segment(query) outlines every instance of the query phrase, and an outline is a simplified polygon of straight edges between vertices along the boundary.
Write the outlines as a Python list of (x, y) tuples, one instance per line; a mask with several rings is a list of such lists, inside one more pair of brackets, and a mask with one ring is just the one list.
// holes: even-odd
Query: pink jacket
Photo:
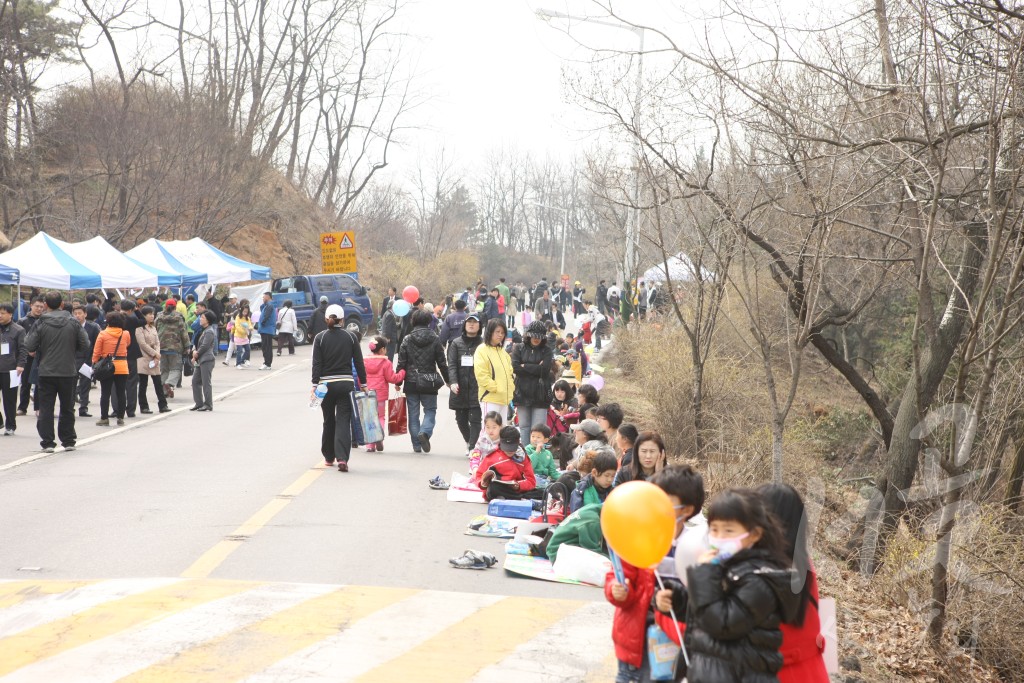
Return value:
[(385, 356), (368, 355), (363, 358), (366, 375), (366, 389), (376, 391), (379, 417), (383, 422), (385, 409), (387, 403), (389, 392), (388, 384), (398, 384), (404, 381), (406, 373), (404, 369), (396, 373), (393, 368), (392, 361)]

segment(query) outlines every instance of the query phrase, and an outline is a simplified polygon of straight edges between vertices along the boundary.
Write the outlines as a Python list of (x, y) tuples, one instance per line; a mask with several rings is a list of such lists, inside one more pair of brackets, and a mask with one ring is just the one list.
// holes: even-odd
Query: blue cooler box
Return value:
[(498, 517), (522, 519), (529, 519), (533, 514), (533, 508), (531, 500), (508, 500), (498, 499), (490, 502), (488, 506), (488, 515)]

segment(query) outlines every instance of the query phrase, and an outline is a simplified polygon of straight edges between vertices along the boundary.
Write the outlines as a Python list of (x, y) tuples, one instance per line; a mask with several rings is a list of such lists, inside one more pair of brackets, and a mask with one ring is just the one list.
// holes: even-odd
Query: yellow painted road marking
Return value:
[(571, 601), (528, 598), (507, 598), (474, 614), (385, 664), (365, 673), (355, 680), (367, 683), (396, 683), (409, 681), (454, 683), (468, 680), (481, 669), (499, 662), (515, 650), (518, 645), (567, 615), (579, 603)]
[(146, 622), (186, 610), (201, 604), (250, 589), (259, 584), (251, 582), (204, 582), (182, 581), (166, 587), (106, 603), (63, 619), (21, 632), (0, 641), (0, 677), (27, 665)]
[(67, 592), (86, 585), (90, 582), (82, 581), (40, 581), (16, 581), (8, 583), (0, 583), (0, 609), (8, 608), (33, 598)]
[(618, 674), (618, 661), (613, 650), (601, 663), (600, 667), (595, 669), (591, 670), (583, 680), (583, 683), (596, 683), (614, 680)]
[(121, 683), (176, 683), (182, 681), (193, 683), (219, 683), (239, 680), (261, 671), (288, 656), (335, 634), (378, 610), (405, 599), (418, 592), (412, 589), (369, 587), (347, 587), (322, 596), (313, 598), (252, 625), (185, 651), (170, 659), (121, 679)]
[(209, 577), (239, 546), (265, 526), (290, 503), (291, 498), (302, 492), (327, 469), (317, 468), (307, 471), (288, 487), (277, 497), (268, 503), (233, 532), (232, 537), (223, 539), (204, 554), (182, 573), (182, 577), (197, 579)]

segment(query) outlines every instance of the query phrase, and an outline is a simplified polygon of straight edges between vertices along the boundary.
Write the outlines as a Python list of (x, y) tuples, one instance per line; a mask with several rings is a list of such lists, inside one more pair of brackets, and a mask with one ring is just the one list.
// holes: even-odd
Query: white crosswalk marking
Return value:
[(280, 584), (255, 587), (251, 590), (207, 603), (187, 611), (91, 643), (21, 669), (3, 678), (3, 683), (36, 683), (40, 681), (74, 681), (78, 683), (102, 683), (116, 680), (168, 658), (181, 651), (269, 616), (305, 600), (335, 590), (334, 586)]
[(66, 593), (59, 593), (38, 597), (0, 611), (0, 638), (8, 637), (16, 633), (59, 620), (104, 603), (176, 583), (182, 579), (166, 578), (152, 579), (116, 579), (80, 587)]
[(244, 683), (277, 683), (281, 681), (301, 680), (305, 683), (315, 681), (327, 681), (338, 683), (351, 680), (417, 645), (484, 607), (500, 601), (500, 596), (435, 592), (423, 592), (381, 610), (361, 620), (342, 632), (296, 654), (258, 674), (247, 679)]

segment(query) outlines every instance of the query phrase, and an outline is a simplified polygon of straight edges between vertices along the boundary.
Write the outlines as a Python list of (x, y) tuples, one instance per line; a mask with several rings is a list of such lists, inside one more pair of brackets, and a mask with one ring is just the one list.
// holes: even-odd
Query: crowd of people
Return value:
[[(254, 333), (260, 334), (263, 362), (259, 370), (270, 370), (274, 356), (274, 337), (279, 357), (285, 347), (294, 355), (293, 336), (297, 323), (291, 300), (277, 308), (269, 292), (264, 293), (255, 324), (249, 301), (229, 295), (217, 298), (211, 288), (202, 298), (190, 293), (183, 300), (153, 293), (142, 299), (124, 297), (118, 300), (94, 292), (68, 302), (60, 292), (32, 292), (26, 301), (0, 304), (0, 425), (4, 437), (16, 435), (18, 417), (26, 417), (30, 409), (34, 412), (42, 451), (52, 454), (59, 443), (66, 451), (74, 451), (77, 443), (76, 419), (92, 417), (93, 390), (99, 388), (98, 426), (122, 426), (135, 415), (170, 412), (168, 401), (182, 385), (183, 377), (190, 375), (194, 412), (213, 411), (212, 374), (224, 334), (229, 346), (224, 363), (242, 369), (249, 368), (249, 350)], [(156, 410), (150, 400), (150, 383)]]

